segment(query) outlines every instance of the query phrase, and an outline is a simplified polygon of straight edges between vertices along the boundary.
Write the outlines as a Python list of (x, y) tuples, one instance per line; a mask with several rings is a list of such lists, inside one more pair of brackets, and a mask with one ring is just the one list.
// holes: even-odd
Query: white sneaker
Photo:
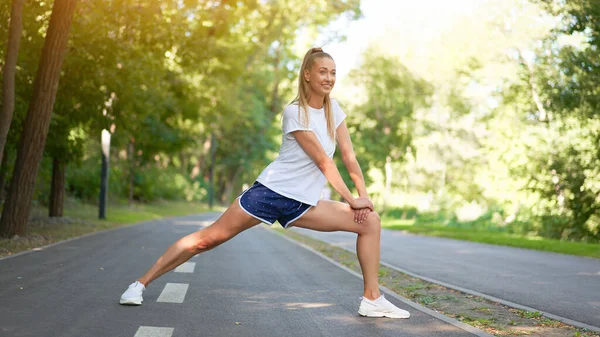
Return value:
[(138, 281), (133, 282), (128, 288), (122, 295), (119, 303), (123, 305), (141, 305), (143, 301), (142, 294), (145, 289), (144, 285)]
[(361, 316), (372, 317), (404, 318), (410, 318), (410, 313), (397, 307), (386, 299), (382, 294), (380, 297), (374, 300), (370, 300), (364, 297), (361, 297), (362, 300), (360, 304), (358, 312)]

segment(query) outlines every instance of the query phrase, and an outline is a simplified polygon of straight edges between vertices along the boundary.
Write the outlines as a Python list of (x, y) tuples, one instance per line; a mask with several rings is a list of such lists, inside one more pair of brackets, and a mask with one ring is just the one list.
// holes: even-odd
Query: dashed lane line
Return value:
[(171, 337), (173, 333), (174, 329), (175, 328), (163, 327), (140, 326), (137, 331), (134, 337)]
[(164, 288), (157, 300), (157, 302), (176, 303), (183, 303), (189, 286), (189, 284), (175, 283), (167, 283)]
[(186, 262), (182, 264), (175, 269), (174, 272), (183, 273), (193, 273), (196, 265), (196, 262)]

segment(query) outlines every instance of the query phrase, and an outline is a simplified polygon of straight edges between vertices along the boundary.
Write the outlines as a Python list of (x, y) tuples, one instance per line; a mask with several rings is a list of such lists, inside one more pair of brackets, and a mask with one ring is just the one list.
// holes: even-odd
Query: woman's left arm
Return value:
[(344, 163), (360, 197), (369, 198), (366, 187), (362, 171), (356, 157), (348, 130), (345, 121), (342, 121), (336, 130), (336, 136), (339, 149)]

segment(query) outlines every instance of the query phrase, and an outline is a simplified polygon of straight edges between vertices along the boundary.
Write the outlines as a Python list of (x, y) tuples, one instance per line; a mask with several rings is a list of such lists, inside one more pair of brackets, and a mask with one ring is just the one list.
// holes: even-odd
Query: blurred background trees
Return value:
[[(355, 65), (341, 76), (334, 93), (349, 116), (347, 122), (374, 201), (386, 217), (416, 218), (418, 223), (430, 222), (582, 241), (600, 241), (600, 85), (599, 24), (600, 5), (590, 0), (490, 0), (477, 2), (467, 13), (447, 21), (425, 41), (400, 29), (389, 29), (369, 40)], [(102, 129), (112, 132), (109, 198), (144, 203), (164, 199), (183, 199), (193, 202), (229, 203), (276, 156), (280, 139), (280, 112), (294, 96), (298, 68), (304, 51), (312, 45), (334, 45), (353, 41), (338, 23), (361, 21), (360, 0), (310, 1), (213, 1), (79, 0), (77, 4), (41, 164), (32, 202), (50, 207), (50, 214), (61, 215), (61, 200), (76, 199), (96, 204), (100, 187), (100, 136)], [(5, 201), (12, 180), (19, 143), (53, 3), (35, 0), (23, 4), (22, 31), (15, 78), (15, 108), (0, 168), (0, 193)], [(8, 46), (11, 3), (2, 2), (0, 10), (0, 38)], [(7, 47), (0, 49), (0, 64), (4, 69)], [(332, 54), (338, 62), (348, 55)]]

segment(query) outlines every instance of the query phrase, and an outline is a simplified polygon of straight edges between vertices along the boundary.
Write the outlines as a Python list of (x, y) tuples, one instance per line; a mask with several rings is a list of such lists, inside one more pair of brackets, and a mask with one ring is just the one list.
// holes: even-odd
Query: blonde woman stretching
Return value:
[[(169, 247), (151, 268), (121, 295), (120, 303), (126, 305), (142, 305), (142, 292), (148, 284), (163, 274), (175, 268), (197, 254), (207, 251), (227, 241), (243, 231), (263, 222), (270, 225), (277, 221), (286, 229), (293, 226), (320, 231), (346, 231), (358, 234), (356, 246), (364, 281), (364, 291), (358, 312), (361, 316), (376, 317), (409, 318), (409, 312), (398, 308), (384, 298), (379, 289), (378, 280), (378, 270), (380, 254), (380, 219), (368, 197), (361, 169), (356, 159), (348, 130), (344, 121), (346, 116), (336, 101), (330, 98), (336, 76), (335, 61), (320, 48), (312, 48), (306, 53), (299, 74), (299, 84), (297, 98), (284, 109), (282, 126), (283, 132), (281, 148), (278, 157), (262, 171), (253, 186), (243, 192), (218, 220), (208, 227), (184, 237)], [(332, 158), (336, 147), (336, 139), (346, 167), (359, 193), (359, 197), (354, 197), (344, 182)], [(347, 203), (318, 199), (327, 180)]]

